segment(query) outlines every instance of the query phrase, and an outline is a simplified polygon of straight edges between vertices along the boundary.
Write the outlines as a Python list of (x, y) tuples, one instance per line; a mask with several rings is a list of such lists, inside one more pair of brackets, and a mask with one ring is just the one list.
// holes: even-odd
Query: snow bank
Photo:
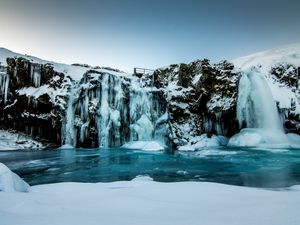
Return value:
[(146, 151), (162, 151), (166, 148), (159, 143), (160, 142), (152, 141), (131, 141), (133, 142), (129, 142), (123, 145), (122, 148), (129, 149), (141, 150)]
[(8, 131), (0, 130), (0, 150), (9, 150), (28, 149), (32, 149), (43, 148), (44, 146), (40, 143), (36, 141), (35, 141), (29, 137), (20, 134), (14, 133), (12, 133)]
[(188, 224), (199, 225), (256, 225), (260, 224), (267, 225), (296, 225), (300, 224), (299, 212), (300, 208), (300, 186), (295, 186), (288, 189), (276, 190), (269, 190), (225, 185), (221, 184), (198, 182), (166, 183), (160, 183), (141, 177), (136, 180), (119, 182), (90, 184), (86, 183), (64, 183), (35, 186), (31, 187), (31, 192), (25, 194), (0, 192), (0, 225), (14, 225), (18, 224), (27, 225), (80, 225), (84, 224), (93, 225), (103, 224), (108, 225), (184, 225)]
[(181, 146), (178, 147), (178, 150), (181, 151), (195, 151), (195, 150), (207, 147), (215, 147), (227, 145), (228, 141), (227, 137), (221, 136), (212, 135), (212, 137), (208, 137), (207, 134), (203, 134), (200, 136), (192, 137), (187, 145)]
[(284, 133), (280, 130), (273, 130), (254, 128), (246, 128), (244, 129), (243, 129), (237, 134), (230, 138), (228, 144), (229, 147), (256, 147), (279, 148), (299, 148), (300, 146), (300, 136), (296, 134), (286, 134)]
[[(30, 187), (29, 186), (26, 182), (22, 180), (19, 176), (14, 173), (7, 167), (4, 164), (0, 163), (0, 193), (1, 191), (8, 192), (28, 192)], [(1, 225), (1, 221), (0, 223)]]

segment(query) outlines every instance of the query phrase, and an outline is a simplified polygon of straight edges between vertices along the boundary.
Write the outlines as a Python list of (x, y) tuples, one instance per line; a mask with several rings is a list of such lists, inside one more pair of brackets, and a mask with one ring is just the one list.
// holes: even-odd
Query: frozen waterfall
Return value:
[(74, 97), (76, 89), (73, 87), (72, 86), (68, 95), (68, 99), (66, 113), (63, 126), (61, 127), (63, 128), (62, 133), (62, 143), (64, 147), (67, 147), (76, 146), (76, 130), (74, 126), (74, 120), (75, 116), (74, 109), (73, 103), (74, 105)]
[(239, 83), (239, 87), (237, 107), (237, 116), (240, 126), (241, 127), (245, 126), (248, 128), (259, 128), (266, 129), (279, 130), (283, 131), (283, 126), (280, 120), (276, 104), (272, 96), (271, 91), (263, 75), (263, 74), (253, 71), (242, 76)]
[(77, 86), (72, 88), (69, 95), (65, 116), (66, 116), (62, 131), (62, 144), (69, 145), (76, 147), (119, 147), (128, 142), (137, 141), (160, 141), (163, 146), (167, 135), (166, 123), (160, 123), (157, 126), (157, 121), (161, 121), (161, 117), (166, 117), (165, 106), (155, 96), (157, 90), (147, 87), (143, 87), (138, 78), (134, 77), (125, 77), (94, 71), (88, 71)]
[(254, 69), (253, 69), (246, 72), (241, 78), (239, 84), (237, 107), (237, 118), (242, 129), (239, 133), (233, 136), (229, 141), (228, 145), (231, 146), (256, 147), (269, 147), (276, 148), (284, 146), (292, 147), (299, 144), (300, 140), (296, 134), (292, 134), (293, 137), (297, 136), (297, 138), (290, 138), (290, 135), (285, 135), (283, 125), (280, 119), (278, 110), (270, 89), (264, 75)]

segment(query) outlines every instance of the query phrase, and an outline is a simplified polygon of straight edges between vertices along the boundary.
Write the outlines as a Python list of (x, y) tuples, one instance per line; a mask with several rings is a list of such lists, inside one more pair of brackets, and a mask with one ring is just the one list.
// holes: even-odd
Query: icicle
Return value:
[(108, 142), (109, 126), (108, 128), (109, 116), (110, 110), (108, 102), (109, 80), (109, 76), (108, 74), (104, 74), (101, 81), (101, 88), (100, 97), (101, 95), (100, 102), (100, 106), (98, 112), (97, 129), (98, 127), (98, 139), (99, 147), (108, 147)]
[(36, 87), (40, 87), (41, 83), (41, 65), (37, 64), (31, 64), (30, 67), (30, 77), (32, 82), (35, 88)]
[(6, 105), (8, 97), (9, 81), (10, 81), (9, 76), (6, 72), (1, 72), (0, 75), (0, 87), (1, 93), (3, 93), (4, 106), (5, 105)]
[(82, 125), (80, 131), (80, 142), (82, 143), (86, 140), (87, 136), (88, 132), (87, 134), (89, 123), (89, 121), (88, 121)]
[(65, 123), (64, 135), (63, 144), (75, 147), (76, 145), (76, 138), (77, 140), (76, 130), (74, 125), (75, 117), (74, 106), (73, 108), (74, 100), (75, 90), (76, 89), (72, 88), (69, 94), (68, 103), (66, 114)]

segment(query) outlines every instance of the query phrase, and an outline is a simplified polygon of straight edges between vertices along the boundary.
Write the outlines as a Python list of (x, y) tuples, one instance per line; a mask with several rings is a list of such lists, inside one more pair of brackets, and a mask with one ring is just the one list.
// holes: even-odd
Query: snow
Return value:
[(5, 164), (0, 163), (0, 193), (1, 191), (6, 192), (28, 192), (30, 188), (28, 184), (24, 181), (16, 174), (12, 172), (9, 168), (4, 165)]
[(261, 71), (267, 74), (274, 65), (279, 64), (286, 63), (291, 64), (296, 66), (300, 66), (300, 43), (295, 43), (297, 44), (291, 44), (265, 51), (250, 55), (233, 60), (232, 61), (234, 65), (238, 68), (242, 70), (247, 70), (255, 66), (259, 66)]
[(284, 133), (280, 130), (273, 130), (254, 128), (245, 128), (240, 131), (240, 132), (229, 139), (228, 146), (231, 147), (255, 147), (262, 148), (260, 147), (267, 148), (300, 148), (300, 136), (296, 134), (286, 134)]
[(299, 86), (297, 91), (290, 88), (279, 83), (274, 77), (270, 77), (270, 72), (273, 67), (280, 65), (292, 65), (296, 67), (300, 67), (300, 43), (296, 43), (265, 51), (254, 54), (236, 59), (232, 61), (238, 71), (249, 71), (254, 67), (267, 78), (267, 81), (272, 93), (274, 100), (279, 103), (279, 108), (284, 109), (288, 109), (292, 108), (292, 103), (294, 102), (296, 108), (291, 111), (295, 114), (300, 114), (300, 105), (299, 98), (300, 100)]
[(131, 149), (146, 151), (163, 151), (165, 148), (162, 144), (156, 141), (132, 141), (123, 145), (122, 148)]
[(67, 87), (63, 87), (62, 89), (55, 89), (51, 87), (48, 85), (43, 85), (39, 87), (24, 87), (18, 90), (17, 92), (21, 97), (21, 95), (25, 95), (28, 97), (32, 97), (33, 99), (37, 99), (41, 96), (45, 94), (46, 94), (51, 98), (51, 102), (54, 104), (59, 104), (60, 102), (58, 98), (56, 97), (61, 96), (66, 96), (67, 94)]
[(234, 102), (234, 99), (230, 97), (222, 96), (221, 96), (218, 94), (212, 94), (212, 95), (211, 99), (207, 102), (207, 108), (211, 111), (213, 112), (215, 108), (222, 108), (222, 110), (227, 110), (231, 108)]
[(0, 150), (11, 150), (28, 149), (32, 149), (43, 148), (44, 146), (40, 143), (36, 141), (35, 141), (31, 138), (21, 134), (13, 133), (12, 133), (8, 131), (0, 130)]
[(279, 83), (274, 82), (274, 83), (269, 80), (268, 84), (271, 90), (272, 94), (273, 97), (276, 102), (278, 102), (278, 107), (282, 109), (290, 109), (293, 104), (294, 101), (295, 108), (294, 110), (290, 110), (295, 114), (300, 114), (300, 103), (297, 97), (297, 94), (290, 88), (286, 86), (283, 86)]
[(11, 58), (17, 57), (21, 57), (26, 59), (32, 62), (40, 64), (51, 64), (54, 68), (54, 70), (60, 73), (64, 73), (67, 76), (69, 76), (74, 80), (78, 81), (82, 78), (83, 74), (92, 69), (99, 72), (109, 73), (118, 76), (131, 76), (122, 72), (118, 72), (111, 70), (105, 69), (99, 68), (101, 69), (96, 69), (91, 67), (87, 67), (77, 66), (59, 63), (49, 61), (40, 59), (39, 58), (27, 55), (23, 55), (18, 53), (16, 53), (4, 48), (0, 48), (0, 62), (2, 66), (7, 66), (6, 59), (6, 58), (10, 57)]
[(271, 225), (296, 225), (300, 224), (299, 212), (300, 208), (300, 186), (294, 186), (289, 188), (272, 190), (241, 187), (212, 183), (198, 182), (162, 183), (152, 181), (149, 177), (140, 176), (131, 181), (124, 181), (109, 183), (62, 183), (33, 186), (29, 193), (10, 193), (0, 192), (0, 225), (14, 225), (18, 224), (27, 225), (80, 225), (84, 224), (93, 225), (103, 224), (108, 225), (181, 225), (185, 224), (202, 225), (252, 225), (256, 224)]
[(197, 84), (200, 79), (202, 75), (203, 74), (199, 74), (195, 75), (195, 77), (193, 79), (192, 84), (195, 85)]
[(202, 148), (211, 147), (215, 147), (227, 145), (228, 140), (226, 137), (222, 136), (220, 136), (212, 135), (212, 137), (208, 137), (207, 134), (201, 134), (203, 135), (192, 137), (190, 139), (188, 144), (187, 145), (179, 146), (178, 149), (180, 151), (194, 151)]

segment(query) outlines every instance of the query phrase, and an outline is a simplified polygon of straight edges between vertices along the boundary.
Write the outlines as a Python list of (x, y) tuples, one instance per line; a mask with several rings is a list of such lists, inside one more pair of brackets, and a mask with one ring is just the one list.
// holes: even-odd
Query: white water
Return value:
[(263, 74), (253, 70), (250, 70), (244, 74), (240, 80), (239, 86), (237, 106), (237, 117), (241, 128), (244, 128), (230, 139), (228, 145), (231, 146), (241, 146), (254, 147), (258, 146), (277, 147), (292, 147), (300, 144), (300, 136), (295, 134), (291, 135), (286, 135), (279, 114), (276, 104), (274, 100), (267, 82)]
[(67, 107), (66, 112), (65, 123), (63, 124), (64, 128), (64, 129), (62, 132), (62, 144), (66, 146), (76, 146), (77, 139), (76, 137), (77, 133), (74, 124), (75, 119), (74, 104), (74, 100), (75, 90), (77, 90), (73, 87), (71, 87), (71, 91), (69, 92), (68, 99)]
[(281, 121), (279, 115), (276, 104), (272, 96), (271, 91), (263, 75), (255, 71), (251, 71), (250, 73), (244, 74), (240, 80), (239, 87), (237, 107), (237, 117), (241, 128), (245, 124), (247, 128), (259, 128), (266, 129), (279, 130), (283, 131), (283, 126)]

